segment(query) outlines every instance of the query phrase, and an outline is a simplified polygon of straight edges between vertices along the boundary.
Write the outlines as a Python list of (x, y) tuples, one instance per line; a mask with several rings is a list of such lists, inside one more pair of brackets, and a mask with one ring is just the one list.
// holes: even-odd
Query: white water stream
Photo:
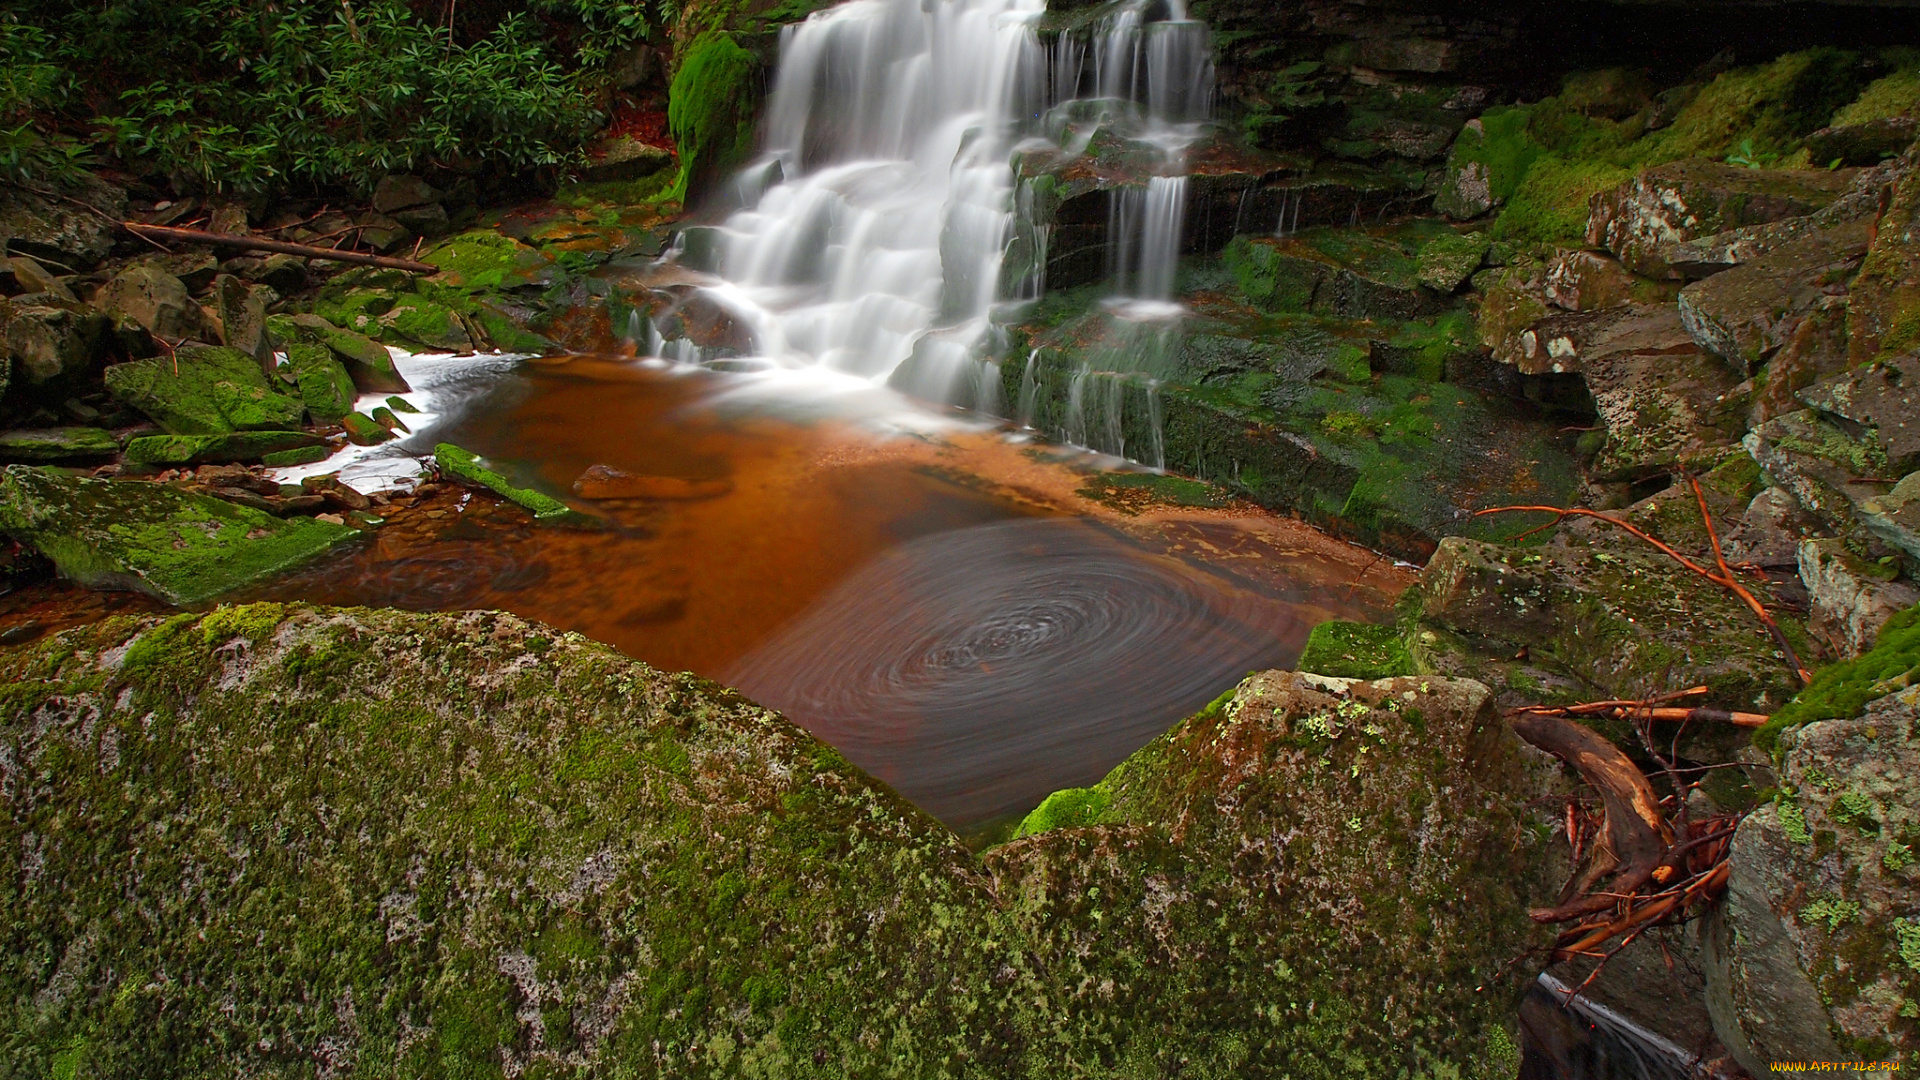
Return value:
[[(999, 412), (995, 304), (1034, 297), (1038, 285), (1000, 286), (1016, 209), (1012, 157), (1021, 150), (1086, 147), (1088, 115), (1162, 152), (1165, 161), (1146, 185), (1119, 189), (1113, 196), (1109, 258), (1116, 296), (1170, 306), (1184, 215), (1183, 151), (1206, 127), (1213, 82), (1209, 34), (1176, 0), (1124, 0), (1080, 35), (1062, 32), (1046, 45), (1038, 32), (1045, 0), (853, 0), (787, 28), (762, 137), (762, 154), (736, 181), (743, 207), (699, 243), (705, 254), (693, 259), (686, 242), (677, 256), (712, 272), (698, 295), (725, 308), (752, 339), (747, 366), (856, 386), (887, 386), (919, 398)], [(680, 360), (706, 360), (690, 341), (663, 342), (662, 354)]]

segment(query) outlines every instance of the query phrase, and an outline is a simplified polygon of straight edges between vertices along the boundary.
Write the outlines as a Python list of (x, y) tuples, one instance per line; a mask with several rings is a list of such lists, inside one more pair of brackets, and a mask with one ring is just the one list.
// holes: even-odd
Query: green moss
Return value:
[(162, 466), (214, 462), (260, 461), (268, 455), (300, 449), (319, 449), (325, 457), (322, 438), (303, 432), (281, 431), (264, 431), (202, 436), (147, 436), (130, 440), (125, 451), (125, 461), (131, 464)]
[(1649, 136), (1635, 154), (1644, 165), (1699, 156), (1722, 157), (1751, 142), (1755, 153), (1783, 158), (1799, 148), (1800, 140), (1827, 123), (1835, 111), (1855, 97), (1861, 88), (1857, 54), (1823, 47), (1785, 55), (1767, 64), (1724, 72), (1713, 79), (1674, 118), (1671, 125)]
[(326, 345), (306, 342), (294, 342), (287, 344), (288, 366), (293, 372), (301, 399), (312, 416), (324, 422), (336, 421), (353, 409), (357, 394), (356, 388), (345, 367)]
[(1877, 120), (1911, 115), (1920, 110), (1920, 67), (1907, 67), (1879, 79), (1868, 86), (1857, 99), (1837, 111), (1829, 121), (1832, 126), (1855, 125)]
[(172, 356), (115, 365), (105, 370), (106, 387), (118, 400), (148, 415), (173, 435), (214, 435), (243, 430), (296, 429), (305, 415), (302, 402), (273, 391), (256, 359), (236, 349), (214, 346), (182, 346)]
[(1315, 626), (1296, 666), (1298, 670), (1336, 677), (1372, 680), (1414, 674), (1413, 663), (1396, 627), (1328, 620)]
[(1211, 484), (1165, 473), (1131, 472), (1108, 472), (1093, 477), (1076, 493), (1130, 515), (1152, 505), (1215, 508), (1229, 505), (1232, 501), (1231, 494)]
[(1819, 671), (1812, 683), (1754, 733), (1754, 744), (1770, 753), (1777, 753), (1780, 734), (1788, 729), (1816, 721), (1857, 716), (1867, 703), (1894, 691), (1911, 682), (1920, 682), (1920, 605), (1895, 615), (1883, 628), (1873, 649), (1854, 660), (1832, 665)]
[(1100, 787), (1064, 789), (1053, 793), (1023, 819), (1014, 834), (1016, 838), (1036, 835), (1053, 829), (1086, 826), (1096, 824), (1111, 800), (1110, 794)]
[(696, 38), (681, 57), (670, 86), (668, 120), (682, 166), (671, 197), (684, 200), (691, 184), (696, 185), (738, 163), (751, 148), (756, 100), (754, 82), (755, 64), (751, 55), (728, 33), (713, 29)]
[(1526, 107), (1496, 106), (1481, 113), (1478, 127), (1465, 128), (1454, 144), (1449, 164), (1452, 169), (1476, 164), (1485, 170), (1491, 194), (1497, 205), (1513, 197), (1535, 162), (1546, 150), (1529, 132), (1532, 111)]
[(549, 284), (564, 276), (551, 257), (534, 248), (493, 230), (483, 229), (460, 234), (450, 238), (421, 254), (420, 260), (440, 268), (434, 283), (470, 292), (491, 291)]
[(1585, 235), (1591, 197), (1631, 178), (1633, 170), (1601, 161), (1562, 158), (1557, 154), (1547, 154), (1535, 161), (1489, 232), (1494, 239), (1523, 244), (1580, 242)]
[(487, 489), (530, 511), (537, 522), (586, 526), (599, 525), (598, 519), (574, 510), (563, 502), (533, 490), (515, 485), (500, 474), (486, 468), (477, 456), (453, 444), (441, 443), (435, 447), (435, 461), (443, 472), (462, 481)]

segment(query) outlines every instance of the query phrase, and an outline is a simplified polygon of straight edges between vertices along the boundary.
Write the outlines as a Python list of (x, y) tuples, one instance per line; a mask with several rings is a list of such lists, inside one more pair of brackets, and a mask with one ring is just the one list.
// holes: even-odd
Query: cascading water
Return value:
[[(1089, 113), (1162, 153), (1156, 176), (1115, 196), (1116, 295), (1166, 304), (1172, 293), (1184, 207), (1183, 150), (1204, 131), (1213, 85), (1207, 29), (1165, 0), (1122, 0), (1086, 38), (1067, 33), (1044, 45), (1038, 32), (1045, 0), (853, 0), (786, 29), (759, 160), (737, 182), (744, 207), (706, 237), (683, 240), (681, 260), (712, 272), (697, 294), (723, 308), (750, 339), (750, 364), (899, 389), (919, 397), (995, 411), (1000, 407), (992, 313), (996, 302), (1037, 297), (1037, 279), (1002, 287), (1002, 265), (1018, 210), (1011, 160), (1016, 150), (1041, 145), (1084, 150)], [(663, 341), (654, 352), (680, 361), (702, 358), (690, 341)]]

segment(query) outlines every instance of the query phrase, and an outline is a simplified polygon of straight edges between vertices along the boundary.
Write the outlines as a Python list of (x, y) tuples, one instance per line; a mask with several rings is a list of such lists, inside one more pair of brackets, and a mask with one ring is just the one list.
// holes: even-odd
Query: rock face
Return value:
[(1721, 1039), (1750, 1073), (1763, 1076), (1770, 1060), (1897, 1060), (1920, 1048), (1920, 918), (1913, 901), (1920, 878), (1920, 804), (1914, 786), (1920, 775), (1920, 690), (1910, 688), (1872, 702), (1858, 716), (1817, 722), (1783, 736), (1782, 798), (1744, 819), (1734, 840), (1729, 893), (1707, 926), (1708, 1000)]
[(781, 718), (694, 676), (662, 674), (595, 644), (495, 613), (429, 615), (254, 605), (156, 622), (119, 619), (0, 654), (0, 827), (13, 917), (0, 968), (9, 1056), (33, 1076), (79, 1061), (90, 1075), (184, 1076), (351, 1064), (355, 1075), (1064, 1075), (1512, 1076), (1518, 1061), (1509, 1027), (1523, 982), (1503, 965), (1535, 939), (1521, 892), (1543, 849), (1521, 808), (1535, 773), (1476, 683), (1406, 678), (1364, 684), (1268, 672), (1140, 753), (1109, 777), (1097, 824), (1036, 834), (975, 858), (948, 832)]
[(89, 587), (138, 591), (177, 605), (198, 604), (299, 564), (359, 535), (355, 529), (299, 518), (283, 521), (259, 510), (150, 483), (77, 478), (17, 464), (0, 473), (0, 530), (51, 559), (64, 577)]
[(1646, 170), (1627, 183), (1592, 198), (1586, 241), (1611, 251), (1632, 271), (1652, 278), (1682, 277), (1670, 261), (1673, 246), (1733, 229), (1811, 214), (1837, 199), (1853, 177), (1847, 172), (1762, 170), (1694, 159)]

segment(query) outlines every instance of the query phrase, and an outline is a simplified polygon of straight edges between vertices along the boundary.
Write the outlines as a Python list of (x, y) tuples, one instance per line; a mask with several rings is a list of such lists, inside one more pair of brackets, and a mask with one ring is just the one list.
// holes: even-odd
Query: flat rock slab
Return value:
[(1805, 320), (1823, 307), (1844, 310), (1846, 285), (1860, 265), (1870, 242), (1870, 223), (1865, 220), (1814, 232), (1686, 288), (1679, 295), (1679, 311), (1688, 330), (1701, 347), (1723, 358), (1742, 376), (1759, 371), (1775, 353), (1792, 341)]
[(264, 431), (201, 436), (146, 436), (131, 440), (126, 446), (126, 461), (131, 464), (166, 466), (189, 464), (257, 461), (270, 454), (297, 449), (322, 447), (327, 442), (319, 436), (304, 432), (282, 431)]
[(1670, 260), (1678, 244), (1728, 230), (1811, 214), (1837, 200), (1854, 178), (1849, 171), (1751, 169), (1703, 159), (1690, 159), (1649, 169), (1619, 187), (1592, 197), (1587, 242), (1610, 250), (1633, 272), (1652, 278), (1678, 278), (1683, 276)]
[(121, 448), (111, 432), (99, 428), (85, 427), (61, 427), (38, 429), (19, 429), (0, 432), (0, 461), (23, 462), (46, 462), (80, 460), (96, 460), (115, 456)]
[(297, 430), (305, 415), (302, 401), (276, 392), (254, 358), (236, 349), (214, 346), (183, 346), (171, 356), (114, 365), (105, 372), (106, 386), (116, 399), (148, 415), (170, 433), (178, 435), (218, 435), (247, 430)]
[[(1257, 1076), (1327, 1058), (1339, 1068), (1312, 1075), (1510, 1075), (1518, 1068), (1512, 1017), (1529, 980), (1510, 960), (1545, 940), (1524, 909), (1550, 889), (1548, 831), (1525, 806), (1543, 790), (1540, 771), (1472, 681), (1407, 677), (1363, 684), (1267, 671), (1135, 755), (1104, 782), (1106, 805), (1085, 826), (1053, 829), (975, 856), (951, 832), (785, 719), (710, 681), (659, 672), (588, 640), (492, 611), (431, 614), (259, 604), (161, 620), (117, 619), (0, 652), (0, 825), (16, 842), (0, 846), (10, 916), (29, 932), (33, 961), (0, 965), (0, 995), (48, 1005), (0, 1022), (12, 1062), (26, 1075), (51, 1075), (56, 1057), (84, 1044), (89, 1070), (162, 1079), (264, 1073), (287, 1061), (392, 1062), (395, 1075), (537, 1075), (564, 1045), (570, 1070), (594, 1077), (653, 1067), (658, 1042), (676, 1078), (738, 1077), (743, 1059), (770, 1076), (944, 1076), (965, 1060), (991, 1076), (1068, 1076), (1094, 1061), (1134, 1062), (1143, 1075)], [(187, 1055), (155, 1058), (157, 1015)]]
[(17, 464), (0, 473), (0, 530), (51, 559), (64, 577), (89, 587), (137, 591), (176, 605), (197, 605), (297, 565), (361, 534), (356, 530), (303, 518), (284, 520), (254, 509), (152, 483), (78, 478)]
[(1859, 426), (1872, 428), (1876, 441), (1887, 456), (1891, 467), (1903, 472), (1920, 464), (1920, 354), (1909, 354), (1858, 368), (1815, 384), (1797, 394), (1801, 401), (1822, 413)]

